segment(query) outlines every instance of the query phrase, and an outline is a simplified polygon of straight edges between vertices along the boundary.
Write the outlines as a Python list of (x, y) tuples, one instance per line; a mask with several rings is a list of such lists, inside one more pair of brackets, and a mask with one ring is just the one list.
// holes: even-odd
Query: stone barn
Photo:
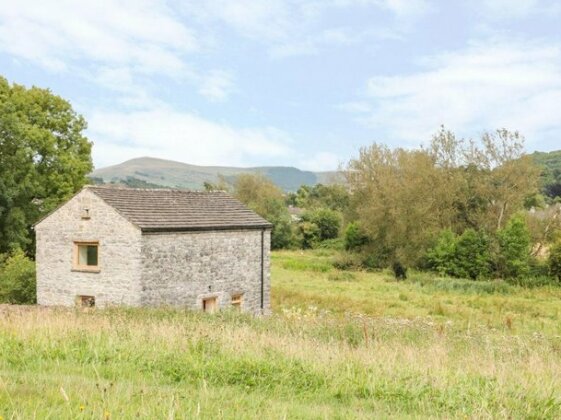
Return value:
[(109, 186), (86, 186), (72, 198), (35, 225), (36, 236), (37, 300), (40, 305), (75, 305), (104, 307), (110, 305), (147, 306), (171, 305), (213, 312), (222, 308), (231, 308), (256, 314), (265, 313), (270, 309), (270, 237), (272, 225), (225, 192), (199, 192), (165, 189), (140, 189)]

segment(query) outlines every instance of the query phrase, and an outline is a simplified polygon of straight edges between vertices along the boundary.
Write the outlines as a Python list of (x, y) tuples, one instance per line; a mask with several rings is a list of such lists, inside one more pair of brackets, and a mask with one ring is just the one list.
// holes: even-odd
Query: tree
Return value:
[(291, 237), (290, 216), (284, 202), (284, 198), (281, 190), (269, 180), (261, 175), (247, 174), (241, 174), (236, 179), (234, 186), (234, 194), (236, 198), (258, 214), (273, 224), (271, 239), (271, 245), (273, 249), (285, 248), (289, 245)]
[(375, 144), (360, 150), (359, 158), (351, 160), (348, 166), (346, 175), (352, 193), (351, 210), (369, 238), (369, 253), (380, 258), (380, 265), (390, 265), (396, 260), (407, 266), (417, 264), (426, 251), (432, 238), (444, 227), (450, 224), (450, 212), (452, 197), (446, 190), (439, 171), (436, 169), (433, 157), (425, 150), (390, 149), (384, 145)]
[(10, 85), (5, 78), (0, 77), (0, 253), (21, 248), (33, 255), (34, 250), (31, 231), (32, 224), (80, 189), (87, 182), (86, 175), (92, 170), (91, 151), (91, 144), (83, 134), (86, 124), (84, 118), (76, 113), (68, 102), (47, 90), (34, 87), (28, 89), (17, 84)]
[(454, 232), (449, 229), (441, 231), (434, 246), (427, 252), (427, 261), (428, 267), (441, 275), (452, 275), (454, 271), (454, 261), (456, 253), (456, 244), (458, 239)]
[(347, 225), (344, 236), (345, 242), (345, 249), (349, 251), (361, 249), (363, 246), (367, 245), (369, 241), (368, 237), (362, 228), (359, 222), (352, 222)]
[(530, 258), (531, 244), (530, 233), (527, 227), (524, 219), (521, 215), (517, 215), (509, 220), (508, 224), (502, 230), (498, 232), (498, 238), (500, 253), (498, 260), (498, 274), (506, 278), (514, 278), (521, 277), (528, 274), (530, 269)]
[(336, 212), (326, 208), (322, 208), (317, 210), (304, 214), (302, 220), (305, 222), (310, 222), (317, 226), (318, 232), (318, 240), (321, 241), (338, 238), (341, 221), (341, 216)]
[(20, 250), (16, 250), (0, 267), (0, 302), (16, 304), (31, 304), (36, 302), (36, 283), (35, 264)]
[(451, 274), (456, 277), (476, 279), (489, 277), (491, 268), (491, 264), (490, 241), (488, 237), (484, 232), (471, 229), (467, 229), (458, 239), (456, 243)]
[(302, 185), (297, 192), (289, 197), (289, 203), (300, 207), (312, 210), (316, 209), (325, 208), (336, 211), (342, 212), (346, 210), (349, 204), (350, 198), (349, 193), (344, 185), (336, 184), (329, 185), (317, 184), (311, 187), (306, 185)]
[(480, 141), (459, 139), (451, 132), (443, 128), (433, 137), (429, 150), (437, 165), (442, 171), (448, 185), (449, 192), (454, 199), (454, 207), (457, 211), (453, 225), (458, 233), (467, 228), (484, 229), (490, 232), (495, 232), (502, 228), (505, 220), (524, 208), (530, 197), (535, 196), (538, 192), (540, 170), (532, 157), (524, 153), (524, 138), (520, 133), (501, 129), (483, 134)]

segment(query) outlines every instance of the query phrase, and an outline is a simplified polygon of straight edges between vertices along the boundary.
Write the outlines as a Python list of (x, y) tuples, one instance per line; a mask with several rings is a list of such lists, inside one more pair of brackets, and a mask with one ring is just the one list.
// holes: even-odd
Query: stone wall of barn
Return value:
[[(232, 296), (242, 294), (242, 311), (256, 314), (270, 312), (270, 230), (244, 230), (228, 231), (215, 231), (156, 234), (144, 234), (142, 238), (142, 273), (141, 278), (142, 290), (141, 305), (167, 305), (187, 307), (202, 311), (203, 299), (216, 297), (219, 309), (226, 309), (232, 305)], [(261, 308), (261, 258), (263, 254), (263, 261), (263, 312)]]
[[(141, 258), (141, 231), (95, 194), (86, 188), (35, 227), (37, 247), (36, 258), (37, 280), (37, 297), (39, 305), (59, 305), (70, 306), (75, 305), (77, 296), (95, 296), (95, 305), (101, 307), (109, 305), (139, 305), (141, 294), (140, 284)], [(75, 241), (84, 242), (99, 242), (98, 256), (99, 272), (78, 271), (73, 268), (74, 246)], [(84, 209), (88, 209), (89, 219), (84, 218)]]

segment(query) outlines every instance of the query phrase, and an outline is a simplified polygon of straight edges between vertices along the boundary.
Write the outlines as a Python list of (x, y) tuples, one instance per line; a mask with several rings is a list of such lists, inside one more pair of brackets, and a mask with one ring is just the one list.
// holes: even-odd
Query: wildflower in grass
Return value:
[(106, 411), (104, 413), (104, 418), (107, 419), (105, 420), (110, 419), (110, 412)]
[(84, 405), (80, 405), (79, 408), (80, 411), (84, 411), (85, 410), (85, 406)]

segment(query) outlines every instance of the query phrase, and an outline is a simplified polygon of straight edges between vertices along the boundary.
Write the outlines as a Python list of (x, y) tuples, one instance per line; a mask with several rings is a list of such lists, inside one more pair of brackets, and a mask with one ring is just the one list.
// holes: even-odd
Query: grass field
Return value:
[(274, 314), (267, 318), (254, 318), (227, 312), (211, 315), (168, 309), (118, 309), (84, 312), (74, 310), (0, 307), (0, 415), (3, 419), (52, 418), (266, 418), (416, 418), (420, 417), (447, 418), (561, 418), (561, 288), (551, 287), (524, 289), (497, 282), (476, 282), (436, 278), (414, 272), (406, 282), (396, 282), (387, 273), (341, 272), (331, 268), (329, 251), (274, 253), (272, 274)]

